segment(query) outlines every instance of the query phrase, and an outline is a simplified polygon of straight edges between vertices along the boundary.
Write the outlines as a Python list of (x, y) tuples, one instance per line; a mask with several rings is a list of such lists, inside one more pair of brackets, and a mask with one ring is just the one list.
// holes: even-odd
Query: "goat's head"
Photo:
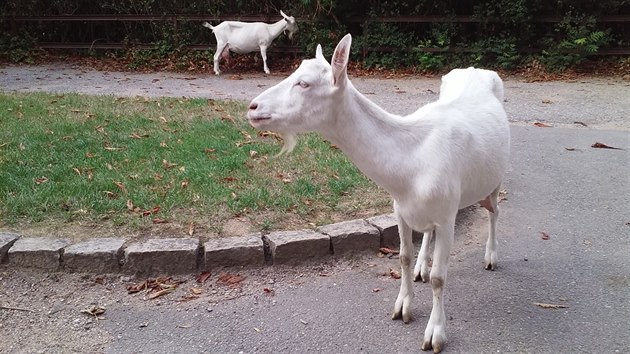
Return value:
[(286, 27), (285, 31), (288, 35), (289, 39), (291, 39), (292, 38), (294, 33), (297, 32), (298, 28), (294, 17), (292, 16), (287, 16), (281, 9), (280, 13), (281, 15), (284, 19), (286, 23)]
[(323, 56), (321, 45), (317, 46), (315, 59), (304, 60), (297, 70), (287, 78), (276, 85), (268, 89), (251, 101), (247, 116), (251, 125), (256, 129), (277, 131), (286, 140), (281, 153), (289, 153), (295, 145), (295, 134), (312, 131), (320, 131), (335, 120), (335, 108), (340, 104), (343, 91), (348, 84), (347, 67), (351, 43), (351, 37), (348, 33), (337, 45), (332, 58), (332, 67)]

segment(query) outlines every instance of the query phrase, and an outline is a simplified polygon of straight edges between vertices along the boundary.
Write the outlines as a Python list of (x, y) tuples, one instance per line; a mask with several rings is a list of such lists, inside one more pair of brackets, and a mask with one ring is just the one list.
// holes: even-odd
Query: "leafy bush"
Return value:
[(590, 55), (595, 54), (599, 49), (612, 41), (610, 30), (599, 30), (597, 27), (596, 17), (592, 16), (577, 14), (570, 12), (565, 15), (562, 21), (555, 25), (552, 33), (544, 38), (542, 42), (545, 48), (542, 53), (541, 61), (549, 70), (562, 70), (582, 62)]

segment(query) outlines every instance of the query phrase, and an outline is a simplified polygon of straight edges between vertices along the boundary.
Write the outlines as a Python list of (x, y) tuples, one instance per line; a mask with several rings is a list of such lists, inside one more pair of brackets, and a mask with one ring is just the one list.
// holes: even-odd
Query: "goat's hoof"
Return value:
[(489, 270), (494, 271), (496, 268), (496, 263), (487, 262), (485, 265), (485, 270)]
[(431, 334), (427, 335), (425, 331), (425, 337), (422, 344), (421, 349), (424, 351), (432, 349), (434, 353), (440, 353), (442, 350), (446, 341), (446, 337), (444, 333), (439, 333), (438, 329), (434, 329)]
[(412, 317), (411, 314), (411, 304), (412, 296), (405, 296), (407, 297), (398, 298), (395, 304), (394, 310), (392, 314), (392, 320), (402, 319), (405, 324), (409, 323)]

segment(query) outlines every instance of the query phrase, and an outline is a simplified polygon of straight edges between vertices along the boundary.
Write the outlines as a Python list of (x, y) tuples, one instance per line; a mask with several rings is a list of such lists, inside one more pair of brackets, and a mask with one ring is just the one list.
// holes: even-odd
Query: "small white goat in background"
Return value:
[[(315, 59), (305, 60), (292, 75), (252, 100), (247, 116), (251, 125), (257, 129), (279, 131), (286, 140), (282, 152), (290, 152), (294, 146), (296, 134), (313, 131), (318, 132), (346, 153), (362, 172), (392, 195), (401, 239), (400, 254), (402, 273), (401, 288), (394, 307), (392, 318), (410, 322), (413, 293), (410, 263), (413, 257), (412, 229), (426, 233), (415, 272), (415, 279), (430, 280), (433, 292), (433, 305), (421, 348), (441, 352), (446, 340), (446, 320), (443, 294), (447, 276), (448, 261), (453, 241), (456, 215), (459, 209), (481, 202), (490, 214), (490, 229), (485, 258), (485, 269), (494, 269), (496, 265), (496, 243), (497, 194), (509, 161), (510, 128), (502, 104), (502, 81), (495, 72), (471, 68), (452, 72), (445, 76), (439, 100), (423, 107), (406, 118), (388, 113), (357, 91), (348, 78), (347, 69), (351, 40), (349, 33), (337, 45), (329, 65), (318, 46)], [(428, 272), (428, 247), (430, 232), (436, 235), (430, 279)]]
[(260, 22), (251, 22), (225, 21), (214, 27), (206, 21), (202, 25), (212, 30), (216, 38), (217, 46), (214, 56), (214, 71), (216, 75), (220, 75), (219, 64), (220, 57), (222, 56), (227, 60), (229, 57), (229, 51), (241, 54), (249, 53), (260, 49), (265, 73), (270, 73), (267, 63), (267, 57), (266, 52), (272, 41), (282, 33), (286, 31), (290, 40), (297, 29), (294, 17), (288, 16), (282, 11), (279, 11), (283, 19), (271, 24)]

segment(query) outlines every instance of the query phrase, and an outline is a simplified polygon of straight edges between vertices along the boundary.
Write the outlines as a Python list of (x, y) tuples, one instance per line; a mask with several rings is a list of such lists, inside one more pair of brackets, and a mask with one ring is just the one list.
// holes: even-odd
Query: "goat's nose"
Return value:
[(258, 106), (258, 104), (254, 102), (251, 102), (249, 106), (249, 109), (252, 110), (256, 110)]

